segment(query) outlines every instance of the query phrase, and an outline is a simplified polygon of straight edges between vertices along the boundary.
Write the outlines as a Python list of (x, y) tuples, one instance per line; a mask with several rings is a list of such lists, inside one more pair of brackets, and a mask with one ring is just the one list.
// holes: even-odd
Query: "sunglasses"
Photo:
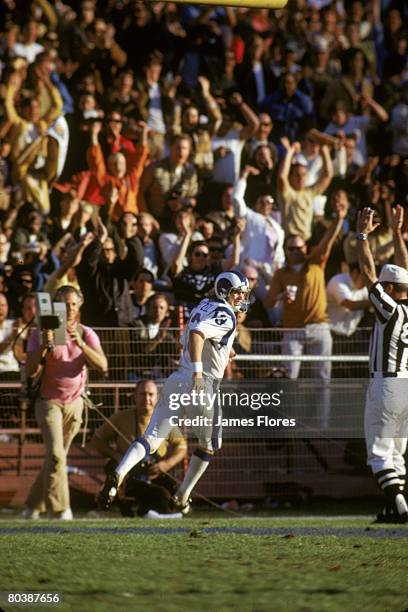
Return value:
[(108, 248), (103, 248), (104, 253), (105, 252), (113, 251), (116, 250), (112, 247), (106, 247)]
[(272, 125), (270, 122), (264, 121), (262, 122), (260, 122), (261, 127), (262, 126), (264, 126), (268, 127)]
[(299, 251), (303, 249), (305, 247), (301, 246), (288, 246), (287, 249), (289, 251)]
[(220, 253), (224, 252), (224, 249), (221, 247), (211, 247), (210, 249), (210, 253), (212, 252), (216, 252)]
[(193, 256), (198, 257), (207, 258), (209, 255), (209, 253), (201, 251), (198, 251), (193, 253)]

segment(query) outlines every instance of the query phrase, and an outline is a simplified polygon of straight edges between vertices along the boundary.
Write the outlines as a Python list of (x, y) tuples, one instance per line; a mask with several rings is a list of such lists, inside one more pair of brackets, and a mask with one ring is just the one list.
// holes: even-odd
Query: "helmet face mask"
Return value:
[(215, 293), (218, 298), (219, 299), (229, 304), (235, 312), (247, 312), (250, 304), (249, 299), (250, 291), (248, 279), (239, 271), (227, 271), (218, 275), (215, 282)]

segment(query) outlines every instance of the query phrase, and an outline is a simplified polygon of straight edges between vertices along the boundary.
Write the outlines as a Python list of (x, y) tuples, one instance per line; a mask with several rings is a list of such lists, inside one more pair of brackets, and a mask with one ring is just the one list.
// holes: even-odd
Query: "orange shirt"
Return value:
[[(139, 213), (137, 199), (139, 188), (139, 180), (148, 156), (148, 148), (144, 146), (139, 147), (134, 151), (127, 152), (127, 174), (121, 179), (108, 174), (100, 145), (91, 145), (88, 150), (87, 155), (88, 164), (92, 173), (96, 178), (99, 190), (105, 200), (108, 196), (113, 185), (119, 190), (119, 199), (114, 209), (112, 216), (112, 221), (117, 221), (124, 212)], [(89, 197), (89, 201), (94, 201), (92, 197)]]
[(288, 285), (294, 285), (298, 287), (295, 300), (291, 303), (284, 301), (283, 314), (283, 328), (303, 328), (306, 324), (324, 323), (328, 323), (329, 319), (327, 309), (327, 299), (325, 285), (324, 271), (326, 260), (315, 248), (307, 258), (299, 272), (287, 266), (277, 270), (272, 279), (270, 291), (275, 295), (284, 291)]

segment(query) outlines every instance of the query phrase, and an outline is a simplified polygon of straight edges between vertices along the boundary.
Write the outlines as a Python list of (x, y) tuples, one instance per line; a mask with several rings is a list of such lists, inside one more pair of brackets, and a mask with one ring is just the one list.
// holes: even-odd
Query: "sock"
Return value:
[(181, 503), (185, 504), (188, 500), (193, 489), (208, 467), (210, 459), (210, 457), (204, 460), (195, 454), (193, 454), (191, 458), (187, 472), (176, 494)]
[(145, 447), (140, 441), (136, 441), (131, 444), (115, 470), (119, 477), (119, 482), (121, 482), (128, 472), (136, 465), (146, 456), (147, 452)]

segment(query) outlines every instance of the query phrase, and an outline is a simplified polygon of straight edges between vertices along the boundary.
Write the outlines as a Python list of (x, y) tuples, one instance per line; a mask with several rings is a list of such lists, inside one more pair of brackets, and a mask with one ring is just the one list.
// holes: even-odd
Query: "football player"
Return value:
[[(133, 442), (114, 472), (109, 474), (99, 495), (99, 505), (103, 510), (108, 510), (124, 477), (133, 467), (158, 448), (175, 423), (175, 408), (178, 412), (176, 419), (180, 417), (180, 408), (190, 417), (195, 417), (194, 422), (199, 424), (194, 426), (193, 430), (198, 440), (198, 446), (192, 456), (185, 476), (174, 497), (175, 508), (185, 514), (190, 510), (190, 493), (206, 470), (214, 453), (221, 445), (221, 430), (218, 425), (220, 408), (217, 403), (217, 391), (230, 358), (233, 354), (232, 347), (236, 332), (236, 312), (246, 312), (249, 305), (249, 281), (240, 271), (224, 271), (216, 277), (214, 288), (215, 297), (204, 298), (193, 310), (181, 340), (183, 350), (178, 368), (165, 382), (157, 405), (144, 435)], [(199, 403), (193, 400), (200, 397)]]

